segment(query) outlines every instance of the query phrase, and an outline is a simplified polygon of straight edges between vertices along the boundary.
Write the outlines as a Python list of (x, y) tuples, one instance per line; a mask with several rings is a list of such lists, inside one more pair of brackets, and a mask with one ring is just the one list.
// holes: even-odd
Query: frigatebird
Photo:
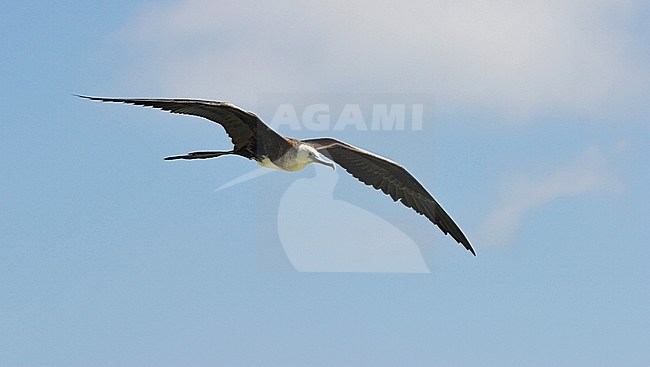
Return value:
[[(426, 217), (446, 234), (450, 234), (455, 240), (476, 256), (475, 252), (468, 240), (459, 227), (424, 187), (401, 165), (389, 159), (368, 151), (331, 138), (299, 139), (284, 137), (273, 130), (253, 113), (227, 102), (187, 99), (135, 99), (94, 97), (78, 95), (78, 97), (103, 102), (115, 102), (156, 108), (173, 113), (198, 116), (222, 125), (235, 147), (229, 151), (201, 151), (163, 158), (167, 160), (213, 158), (226, 155), (238, 155), (257, 162), (264, 167), (288, 171), (299, 171), (311, 163), (317, 163), (334, 168), (336, 163), (361, 182), (382, 192), (418, 213)], [(328, 161), (325, 156), (334, 161)]]

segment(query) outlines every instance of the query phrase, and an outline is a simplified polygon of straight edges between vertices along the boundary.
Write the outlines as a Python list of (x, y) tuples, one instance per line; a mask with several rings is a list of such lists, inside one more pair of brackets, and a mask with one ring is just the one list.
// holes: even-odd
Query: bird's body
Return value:
[[(266, 155), (261, 156), (260, 160), (258, 156), (256, 159), (261, 166), (268, 168), (292, 172), (298, 171), (303, 169), (310, 164), (314, 162), (314, 157), (318, 158), (319, 154), (316, 149), (296, 139), (287, 138), (287, 140), (290, 144), (289, 148), (281, 154), (273, 159)], [(320, 163), (330, 166), (334, 169), (334, 165), (322, 159)]]
[[(233, 149), (229, 151), (203, 151), (168, 157), (164, 160), (216, 158), (225, 155), (238, 155), (257, 162), (263, 167), (292, 172), (301, 170), (313, 162), (335, 168), (335, 161), (358, 180), (381, 191), (427, 218), (441, 229), (446, 234), (450, 234), (458, 242), (475, 255), (474, 251), (464, 234), (439, 204), (413, 176), (399, 164), (379, 155), (330, 138), (321, 138), (301, 140), (282, 136), (263, 123), (256, 115), (227, 102), (183, 99), (128, 99), (79, 96), (88, 99), (107, 102), (117, 102), (157, 108), (174, 113), (193, 115), (206, 118), (223, 126), (233, 143)], [(327, 161), (324, 156), (334, 161)]]

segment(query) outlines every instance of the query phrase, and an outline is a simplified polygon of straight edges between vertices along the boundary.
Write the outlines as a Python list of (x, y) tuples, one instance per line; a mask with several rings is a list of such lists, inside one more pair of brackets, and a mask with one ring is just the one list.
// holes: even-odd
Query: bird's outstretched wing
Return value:
[(452, 219), (438, 203), (410, 173), (400, 165), (388, 159), (367, 151), (330, 138), (305, 139), (302, 142), (313, 147), (333, 160), (361, 182), (383, 192), (388, 195), (395, 201), (399, 201), (406, 206), (425, 216), (446, 234), (450, 234), (457, 242), (461, 244), (474, 255), (476, 254), (465, 235)]
[[(242, 109), (230, 103), (224, 102), (187, 99), (133, 99), (113, 98), (93, 97), (78, 95), (78, 97), (98, 101), (123, 103), (156, 108), (173, 113), (191, 115), (202, 117), (222, 125), (234, 145), (233, 151), (250, 154), (249, 158), (255, 155), (264, 155), (274, 145), (278, 148), (288, 148), (288, 142), (265, 124), (253, 113)], [(264, 139), (257, 139), (262, 135)]]

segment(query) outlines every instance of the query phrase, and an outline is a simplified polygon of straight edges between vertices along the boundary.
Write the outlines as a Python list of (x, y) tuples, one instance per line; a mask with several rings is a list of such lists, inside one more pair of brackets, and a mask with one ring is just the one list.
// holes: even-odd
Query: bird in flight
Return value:
[(335, 168), (335, 162), (361, 182), (378, 190), (427, 218), (441, 229), (443, 233), (450, 235), (475, 256), (476, 254), (470, 243), (459, 227), (425, 188), (401, 165), (382, 156), (331, 138), (299, 139), (284, 137), (273, 130), (253, 113), (226, 102), (188, 99), (131, 99), (94, 97), (78, 95), (79, 97), (95, 101), (123, 103), (156, 108), (178, 114), (192, 115), (202, 117), (221, 125), (229, 136), (234, 146), (230, 151), (199, 151), (181, 155), (165, 157), (165, 160), (185, 160), (213, 158), (228, 155), (238, 155), (257, 162), (264, 167), (292, 172), (301, 170), (311, 163), (316, 163)]

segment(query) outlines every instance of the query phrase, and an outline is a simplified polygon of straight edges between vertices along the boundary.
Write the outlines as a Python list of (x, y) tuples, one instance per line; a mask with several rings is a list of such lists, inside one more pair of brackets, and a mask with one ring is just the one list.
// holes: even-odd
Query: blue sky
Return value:
[[(0, 218), (0, 366), (264, 365), (561, 366), (638, 366), (650, 364), (650, 299), (648, 255), (650, 120), (650, 7), (643, 1), (482, 2), (450, 1), (276, 3), (188, 1), (6, 2), (0, 15), (1, 44)], [(475, 258), (425, 220), (338, 171), (310, 167), (296, 174), (274, 173), (219, 190), (221, 186), (257, 169), (255, 163), (232, 157), (196, 162), (164, 162), (165, 156), (199, 150), (228, 149), (229, 141), (219, 126), (203, 121), (130, 106), (102, 104), (78, 99), (71, 94), (125, 97), (188, 97), (231, 101), (271, 121), (276, 100), (285, 99), (301, 108), (308, 102), (339, 106), (346, 103), (424, 103), (424, 130), (386, 131), (280, 131), (298, 137), (329, 135), (383, 154), (409, 168), (461, 225), (479, 255)], [(315, 271), (331, 255), (320, 241), (300, 243), (311, 232), (332, 242), (332, 250), (360, 249), (346, 271)], [(390, 254), (399, 245), (418, 260), (405, 260), (406, 273), (382, 257), (377, 269), (367, 267), (374, 248), (361, 240), (375, 234), (377, 254)]]

